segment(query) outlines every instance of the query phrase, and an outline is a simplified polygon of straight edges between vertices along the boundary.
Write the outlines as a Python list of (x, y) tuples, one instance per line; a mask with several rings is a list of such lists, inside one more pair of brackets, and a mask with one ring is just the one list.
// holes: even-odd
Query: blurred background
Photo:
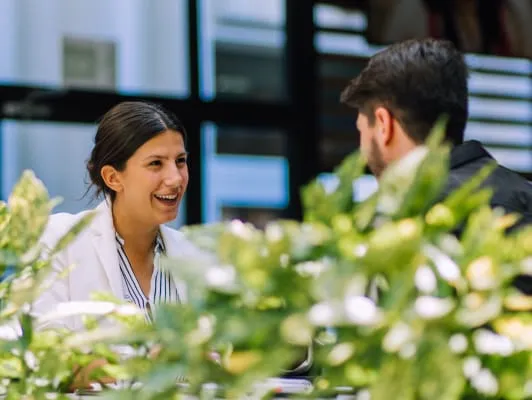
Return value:
[[(262, 226), (270, 219), (281, 217), (299, 218), (301, 214), (299, 188), (315, 176), (332, 185), (330, 171), (348, 154), (359, 146), (354, 111), (338, 104), (340, 91), (363, 68), (369, 56), (390, 43), (412, 37), (432, 36), (450, 38), (466, 53), (470, 69), (470, 119), (465, 136), (480, 140), (502, 164), (532, 179), (532, 0), (335, 0), (0, 0), (0, 195), (5, 200), (23, 170), (32, 168), (53, 195), (65, 198), (58, 211), (76, 212), (91, 205), (90, 196), (83, 198), (88, 179), (85, 169), (98, 119), (116, 103), (132, 98), (159, 102), (174, 111), (184, 122), (189, 135), (190, 185), (176, 225), (240, 218)], [(375, 180), (370, 175), (356, 182), (361, 199), (375, 189)]]

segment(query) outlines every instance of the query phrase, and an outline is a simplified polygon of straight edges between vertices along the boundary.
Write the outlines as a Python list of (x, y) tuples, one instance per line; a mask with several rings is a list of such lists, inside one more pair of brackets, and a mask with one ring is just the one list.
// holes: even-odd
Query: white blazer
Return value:
[[(95, 210), (97, 214), (91, 222), (66, 249), (60, 252), (54, 259), (51, 285), (36, 301), (33, 306), (33, 313), (37, 318), (53, 310), (60, 303), (71, 301), (86, 301), (91, 300), (91, 294), (95, 292), (107, 292), (119, 299), (123, 299), (122, 282), (111, 209), (106, 198)], [(77, 214), (59, 213), (51, 216), (41, 240), (45, 248), (53, 249), (58, 240), (78, 221), (90, 211), (84, 211)], [(201, 251), (186, 239), (182, 233), (161, 224), (160, 231), (165, 244), (166, 252), (168, 257), (197, 256)], [(81, 317), (65, 318), (59, 322), (41, 324), (38, 328), (63, 327), (73, 331), (78, 331), (84, 329)], [(181, 299), (186, 301), (186, 288), (184, 283), (176, 280), (175, 283)], [(61, 272), (72, 265), (73, 269), (65, 277), (57, 277)]]

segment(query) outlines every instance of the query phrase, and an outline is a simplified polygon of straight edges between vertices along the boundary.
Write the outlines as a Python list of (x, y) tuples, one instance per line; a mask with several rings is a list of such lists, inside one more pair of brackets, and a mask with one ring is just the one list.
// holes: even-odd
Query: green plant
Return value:
[[(46, 227), (51, 210), (58, 203), (57, 199), (49, 199), (45, 186), (29, 171), (25, 171), (6, 203), (0, 203), (0, 274), (4, 277), (0, 283), (0, 297), (2, 306), (0, 310), (0, 395), (5, 395), (7, 399), (44, 399), (55, 393), (56, 398), (67, 398), (64, 394), (70, 391), (70, 387), (84, 367), (96, 359), (105, 358), (111, 362), (118, 361), (116, 355), (106, 346), (97, 344), (97, 338), (83, 341), (78, 335), (60, 330), (37, 331), (38, 319), (32, 314), (32, 303), (48, 285), (46, 278), (50, 274), (53, 257), (70, 243), (91, 220), (92, 214), (88, 215), (73, 226), (59, 241), (55, 249), (46, 249), (40, 244), (40, 239)], [(94, 303), (91, 309), (68, 310), (70, 314), (95, 314), (98, 304)], [(61, 318), (61, 313), (55, 312), (55, 317), (52, 312), (47, 318)], [(114, 312), (108, 307), (107, 315)], [(85, 335), (89, 335), (94, 331), (89, 330)], [(89, 345), (89, 352), (85, 345)]]
[[(339, 186), (328, 192), (317, 180), (303, 189), (305, 221), (274, 221), (263, 231), (238, 221), (186, 228), (187, 237), (213, 257), (167, 261), (169, 269), (189, 284), (189, 304), (161, 308), (146, 339), (162, 345), (158, 360), (140, 374), (144, 387), (134, 398), (151, 399), (170, 398), (180, 391), (206, 398), (214, 396), (212, 383), (228, 397), (237, 397), (244, 393), (263, 394), (257, 384), (294, 364), (309, 345), (314, 348), (316, 372), (313, 396), (333, 395), (339, 386), (350, 386), (354, 391), (371, 393), (371, 399), (463, 399), (485, 397), (521, 399), (532, 395), (532, 299), (514, 290), (511, 284), (515, 276), (532, 271), (532, 227), (509, 235), (504, 232), (518, 217), (489, 208), (490, 191), (478, 188), (493, 166), (481, 171), (473, 180), (443, 200), (438, 199), (447, 181), (449, 147), (440, 143), (443, 131), (440, 123), (426, 145), (419, 148), (384, 173), (377, 193), (363, 203), (353, 203), (353, 181), (362, 176), (364, 163), (359, 154), (350, 155), (336, 171)], [(175, 387), (175, 376), (187, 376), (188, 385)], [(452, 233), (463, 227), (463, 234), (458, 238)], [(110, 398), (119, 398), (127, 393), (114, 393)], [(211, 357), (213, 351), (220, 355), (218, 362)]]
[[(532, 396), (532, 299), (516, 291), (511, 283), (518, 274), (532, 274), (532, 227), (508, 234), (505, 230), (519, 218), (489, 207), (490, 191), (479, 187), (493, 167), (482, 170), (476, 177), (445, 199), (440, 198), (448, 176), (449, 147), (441, 143), (443, 128), (439, 124), (428, 142), (386, 171), (375, 194), (362, 203), (353, 202), (353, 182), (364, 173), (364, 161), (359, 154), (350, 155), (335, 172), (339, 185), (329, 191), (316, 180), (303, 189), (304, 221), (273, 221), (263, 231), (238, 221), (190, 227), (184, 232), (203, 252), (194, 257), (164, 261), (165, 267), (188, 284), (188, 303), (159, 306), (152, 325), (141, 325), (115, 308), (117, 318), (128, 326), (129, 330), (99, 327), (95, 319), (88, 322), (89, 332), (71, 333), (50, 331), (39, 337), (32, 334), (35, 322), (26, 306), (49, 268), (50, 259), (38, 260), (34, 249), (51, 207), (38, 184), (40, 196), (28, 195), (27, 188), (0, 214), (1, 228), (11, 220), (25, 221), (22, 227), (5, 230), (4, 250), (3, 266), (15, 266), (14, 278), (2, 284), (2, 297), (7, 302), (0, 316), (2, 325), (14, 318), (22, 325), (22, 335), (1, 340), (0, 373), (12, 394), (44, 398), (44, 392), (62, 392), (73, 377), (72, 367), (102, 357), (110, 361), (101, 371), (127, 382), (140, 381), (141, 389), (125, 384), (122, 389), (104, 393), (107, 399), (169, 399), (191, 394), (204, 399), (222, 396), (233, 398), (248, 394), (255, 398), (269, 395), (261, 382), (296, 365), (311, 347), (313, 351), (314, 390), (307, 396), (330, 396), (346, 385), (361, 394), (368, 393), (372, 399), (438, 399), (445, 400), (487, 398), (521, 399)], [(135, 350), (124, 360), (111, 350), (115, 344), (129, 344)], [(32, 277), (27, 296), (14, 286), (25, 276)], [(40, 363), (34, 370), (26, 358), (28, 348)], [(44, 375), (49, 382), (41, 389), (35, 379)], [(22, 212), (15, 212), (17, 203), (26, 201)], [(99, 300), (108, 303), (116, 301), (100, 295)], [(28, 235), (21, 243), (18, 235)]]

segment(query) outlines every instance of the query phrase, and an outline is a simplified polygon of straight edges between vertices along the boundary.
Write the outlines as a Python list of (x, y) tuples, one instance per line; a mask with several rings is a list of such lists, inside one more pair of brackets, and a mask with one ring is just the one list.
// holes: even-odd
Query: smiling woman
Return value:
[[(35, 313), (39, 315), (52, 311), (59, 303), (90, 300), (92, 292), (107, 292), (119, 299), (131, 302), (140, 308), (149, 322), (159, 303), (184, 301), (186, 296), (185, 286), (159, 267), (160, 255), (178, 256), (197, 251), (179, 232), (164, 225), (176, 218), (180, 202), (187, 188), (188, 175), (185, 128), (174, 114), (156, 105), (142, 102), (124, 102), (109, 110), (103, 117), (98, 127), (87, 168), (97, 197), (103, 194), (104, 200), (94, 209), (75, 214), (63, 213), (52, 215), (43, 238), (44, 248), (53, 248), (58, 239), (83, 216), (95, 211), (95, 215), (89, 227), (82, 232), (73, 243), (56, 257), (50, 287), (38, 300), (34, 307)], [(82, 330), (83, 326), (81, 318), (69, 318), (60, 322), (61, 326), (70, 330)], [(65, 277), (59, 276), (68, 266), (76, 267)]]

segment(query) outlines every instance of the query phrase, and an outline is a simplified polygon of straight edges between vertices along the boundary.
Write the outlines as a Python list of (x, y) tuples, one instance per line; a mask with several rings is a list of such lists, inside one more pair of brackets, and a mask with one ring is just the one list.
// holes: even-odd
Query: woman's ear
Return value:
[(102, 166), (100, 173), (103, 181), (106, 186), (112, 190), (116, 192), (122, 192), (123, 186), (121, 180), (121, 176), (119, 172), (113, 167), (109, 165)]

